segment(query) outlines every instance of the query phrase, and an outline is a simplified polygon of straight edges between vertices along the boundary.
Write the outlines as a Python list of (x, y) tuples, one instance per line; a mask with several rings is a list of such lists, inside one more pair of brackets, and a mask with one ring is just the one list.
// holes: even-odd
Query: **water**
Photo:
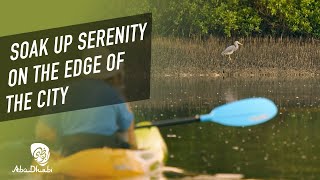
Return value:
[(172, 118), (191, 116), (198, 114), (210, 112), (212, 108), (230, 101), (250, 97), (266, 97), (272, 99), (277, 104), (280, 111), (276, 118), (264, 124), (245, 128), (228, 127), (212, 123), (198, 123), (186, 125), (162, 128), (161, 131), (167, 143), (169, 150), (169, 156), (168, 165), (182, 168), (188, 171), (201, 174), (232, 173), (244, 174), (245, 178), (278, 179), (317, 179), (320, 175), (320, 137), (318, 129), (320, 125), (320, 104), (319, 79), (294, 79), (288, 80), (273, 78), (267, 78), (261, 79), (257, 78), (243, 79), (239, 78), (217, 79), (200, 78), (194, 79), (187, 78), (177, 79), (167, 79), (155, 79), (152, 84), (151, 99), (146, 101), (131, 103), (136, 114), (137, 120), (162, 120)]
[[(160, 120), (183, 117), (193, 116), (197, 114), (208, 113), (214, 107), (239, 99), (250, 97), (267, 97), (276, 102), (280, 111), (276, 118), (264, 124), (245, 128), (228, 127), (212, 123), (197, 123), (185, 125), (161, 128), (161, 132), (168, 146), (169, 154), (167, 165), (184, 169), (192, 173), (199, 174), (233, 173), (242, 174), (247, 178), (272, 179), (318, 179), (320, 175), (320, 137), (319, 133), (320, 121), (320, 84), (319, 78), (307, 79), (300, 78), (296, 79), (270, 78), (216, 78), (204, 78), (184, 78), (178, 79), (168, 78), (152, 80), (151, 99), (143, 101), (130, 103), (138, 121), (149, 120)], [(23, 120), (2, 122), (0, 129), (2, 136), (0, 136), (1, 143), (0, 150), (0, 155), (4, 156), (3, 162), (11, 163), (8, 167), (13, 167), (11, 164), (19, 163), (25, 167), (30, 164), (31, 158), (29, 149), (30, 143), (23, 144), (23, 142), (33, 142), (35, 118), (31, 118)], [(9, 150), (15, 156), (7, 156)], [(9, 145), (4, 144), (9, 141)], [(0, 175), (2, 170), (0, 166)]]

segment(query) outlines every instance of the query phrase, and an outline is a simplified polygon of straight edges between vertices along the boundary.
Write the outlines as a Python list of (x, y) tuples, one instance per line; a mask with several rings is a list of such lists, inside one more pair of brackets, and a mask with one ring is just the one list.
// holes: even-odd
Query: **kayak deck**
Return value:
[[(132, 177), (144, 175), (152, 176), (154, 175), (159, 174), (160, 169), (165, 163), (167, 156), (167, 147), (157, 127), (153, 127), (147, 128), (136, 129), (135, 132), (138, 150), (119, 149), (103, 148), (90, 149), (76, 153), (67, 157), (61, 158), (52, 158), (48, 165), (51, 166), (55, 175), (63, 175), (82, 178), (89, 177), (101, 178), (105, 177), (114, 179), (118, 177)], [(139, 124), (147, 124), (150, 122), (143, 122)]]

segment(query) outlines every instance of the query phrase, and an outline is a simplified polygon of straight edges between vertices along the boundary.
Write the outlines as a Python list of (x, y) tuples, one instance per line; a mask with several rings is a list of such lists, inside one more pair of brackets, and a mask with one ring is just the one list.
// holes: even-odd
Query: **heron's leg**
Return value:
[(231, 60), (230, 54), (229, 56), (229, 60)]

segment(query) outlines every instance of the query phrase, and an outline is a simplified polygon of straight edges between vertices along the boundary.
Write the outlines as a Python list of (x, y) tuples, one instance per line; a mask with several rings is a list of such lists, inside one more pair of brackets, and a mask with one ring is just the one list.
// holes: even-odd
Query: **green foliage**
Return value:
[(167, 0), (142, 0), (140, 4), (145, 11), (147, 9), (153, 13), (154, 23), (154, 28), (156, 33), (162, 35), (193, 36), (222, 35), (228, 37), (238, 35), (242, 36), (263, 35), (300, 36), (309, 36), (320, 37), (320, 0), (181, 0), (177, 1)]
[(320, 10), (319, 12), (320, 6), (320, 2), (317, 0), (263, 0), (256, 3), (259, 12), (264, 18), (266, 29), (274, 33), (289, 34), (306, 35), (310, 35), (319, 36), (320, 22)]

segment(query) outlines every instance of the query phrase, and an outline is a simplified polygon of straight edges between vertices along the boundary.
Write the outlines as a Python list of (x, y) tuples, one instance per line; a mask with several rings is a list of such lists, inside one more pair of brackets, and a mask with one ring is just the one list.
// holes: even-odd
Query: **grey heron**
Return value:
[(231, 59), (230, 55), (234, 53), (232, 52), (235, 52), (239, 47), (239, 45), (244, 45), (242, 44), (238, 41), (236, 41), (235, 40), (234, 45), (232, 45), (226, 48), (221, 54), (223, 56), (229, 55), (227, 56), (229, 56), (229, 60), (231, 60)]

